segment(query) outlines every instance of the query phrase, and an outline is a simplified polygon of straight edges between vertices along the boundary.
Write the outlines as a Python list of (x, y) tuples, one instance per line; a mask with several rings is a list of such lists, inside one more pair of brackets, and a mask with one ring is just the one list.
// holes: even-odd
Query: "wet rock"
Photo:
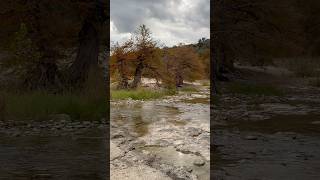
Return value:
[(148, 179), (157, 180), (168, 180), (172, 179), (170, 178), (166, 175), (160, 171), (150, 167), (143, 165), (139, 165), (137, 166), (128, 167), (124, 169), (118, 169), (120, 168), (115, 169), (111, 169), (111, 179), (132, 180)]
[(193, 170), (191, 167), (185, 167), (188, 172), (191, 173)]
[(258, 138), (257, 137), (252, 135), (245, 136), (245, 139), (248, 140), (257, 140)]
[(184, 141), (182, 140), (176, 140), (176, 142), (175, 140), (173, 144), (176, 146), (185, 144), (184, 143)]
[(173, 179), (179, 179), (190, 180), (194, 180), (198, 179), (195, 175), (189, 172), (183, 167), (175, 167), (177, 168), (173, 168), (169, 173), (166, 173)]
[(155, 143), (160, 146), (168, 146), (170, 143), (168, 141), (161, 139), (157, 140), (156, 139)]
[(116, 135), (112, 135), (111, 138), (112, 139), (116, 139), (125, 137), (121, 134), (114, 134)]
[(83, 125), (86, 126), (90, 126), (91, 124), (91, 122), (89, 121), (83, 121)]
[(116, 146), (117, 145), (112, 142), (110, 142), (110, 159), (111, 161), (121, 156), (123, 153), (120, 148)]
[(205, 163), (205, 161), (201, 159), (198, 159), (194, 161), (193, 164), (197, 166), (203, 166)]
[(191, 136), (196, 137), (194, 136), (199, 136), (202, 132), (202, 130), (197, 128), (192, 127), (188, 127), (190, 128), (187, 128), (188, 134)]

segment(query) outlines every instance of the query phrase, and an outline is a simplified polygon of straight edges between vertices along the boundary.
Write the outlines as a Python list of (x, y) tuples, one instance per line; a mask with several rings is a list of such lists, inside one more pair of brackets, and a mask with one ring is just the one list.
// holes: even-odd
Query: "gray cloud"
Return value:
[(111, 0), (111, 41), (121, 41), (129, 37), (130, 33), (134, 32), (139, 25), (146, 24), (152, 31), (154, 37), (167, 45), (173, 45), (181, 42), (186, 43), (196, 42), (200, 37), (209, 37), (210, 32), (209, 28), (210, 18), (210, 0)]

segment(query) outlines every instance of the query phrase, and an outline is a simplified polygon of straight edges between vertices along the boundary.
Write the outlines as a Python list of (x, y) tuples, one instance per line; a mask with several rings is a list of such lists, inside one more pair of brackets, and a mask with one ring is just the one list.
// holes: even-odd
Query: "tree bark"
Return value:
[(133, 82), (132, 81), (131, 88), (135, 89), (136, 88), (137, 88), (140, 83), (141, 83), (142, 73), (144, 66), (142, 61), (140, 61), (136, 68), (136, 69)]
[(77, 84), (82, 83), (87, 79), (89, 71), (93, 66), (97, 66), (98, 62), (99, 48), (99, 36), (98, 31), (93, 24), (93, 23), (86, 20), (82, 27), (81, 32), (80, 30), (79, 36), (80, 46), (79, 46), (76, 58), (74, 62), (70, 68), (71, 78), (71, 83), (73, 84)]
[(71, 77), (70, 80), (71, 84), (78, 85), (82, 84), (88, 77), (89, 70), (94, 68), (98, 66), (98, 61), (100, 41), (100, 35), (103, 23), (106, 21), (106, 16), (104, 11), (106, 7), (101, 0), (97, 0), (95, 3), (95, 7), (89, 13), (82, 26), (81, 30), (79, 34), (79, 46), (76, 58), (73, 64), (71, 65), (70, 70)]
[(180, 72), (177, 72), (176, 75), (176, 87), (181, 87), (183, 84), (183, 78)]

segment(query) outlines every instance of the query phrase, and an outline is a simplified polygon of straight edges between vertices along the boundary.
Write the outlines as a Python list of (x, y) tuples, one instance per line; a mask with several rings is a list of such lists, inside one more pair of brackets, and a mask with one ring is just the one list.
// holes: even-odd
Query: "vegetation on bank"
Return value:
[(155, 90), (139, 88), (140, 89), (130, 90), (111, 90), (111, 99), (114, 100), (121, 100), (128, 99), (137, 100), (141, 100), (158, 99), (167, 96), (174, 95), (178, 92), (177, 91), (173, 89)]
[(54, 94), (43, 91), (31, 91), (29, 92), (19, 93), (1, 92), (1, 98), (0, 105), (1, 107), (0, 112), (2, 120), (49, 120), (50, 115), (59, 114), (66, 114), (70, 116), (73, 120), (87, 120), (85, 121), (99, 120), (103, 117), (106, 117), (108, 106), (107, 99), (106, 97), (96, 96), (89, 95), (85, 93), (70, 93), (68, 92), (60, 94)]
[(106, 117), (108, 109), (108, 100), (107, 91), (103, 77), (99, 71), (91, 71), (86, 81), (81, 88), (66, 90), (56, 92), (49, 90), (19, 90), (13, 91), (9, 89), (3, 90), (0, 93), (0, 119), (3, 120), (50, 120), (50, 115), (61, 114), (66, 114), (70, 116), (72, 120), (84, 120), (88, 121), (99, 120)]

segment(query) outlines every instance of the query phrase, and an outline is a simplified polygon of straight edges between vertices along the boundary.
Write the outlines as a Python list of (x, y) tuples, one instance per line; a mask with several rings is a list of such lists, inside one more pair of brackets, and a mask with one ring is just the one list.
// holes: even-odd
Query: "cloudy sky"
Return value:
[(111, 38), (111, 42), (122, 42), (130, 37), (132, 32), (134, 32), (139, 25), (144, 24), (151, 29), (152, 34), (155, 39), (168, 46), (175, 45), (179, 43), (193, 43), (198, 41), (202, 37), (210, 38), (210, 0), (111, 0), (111, 6), (110, 10), (111, 20), (110, 24)]

